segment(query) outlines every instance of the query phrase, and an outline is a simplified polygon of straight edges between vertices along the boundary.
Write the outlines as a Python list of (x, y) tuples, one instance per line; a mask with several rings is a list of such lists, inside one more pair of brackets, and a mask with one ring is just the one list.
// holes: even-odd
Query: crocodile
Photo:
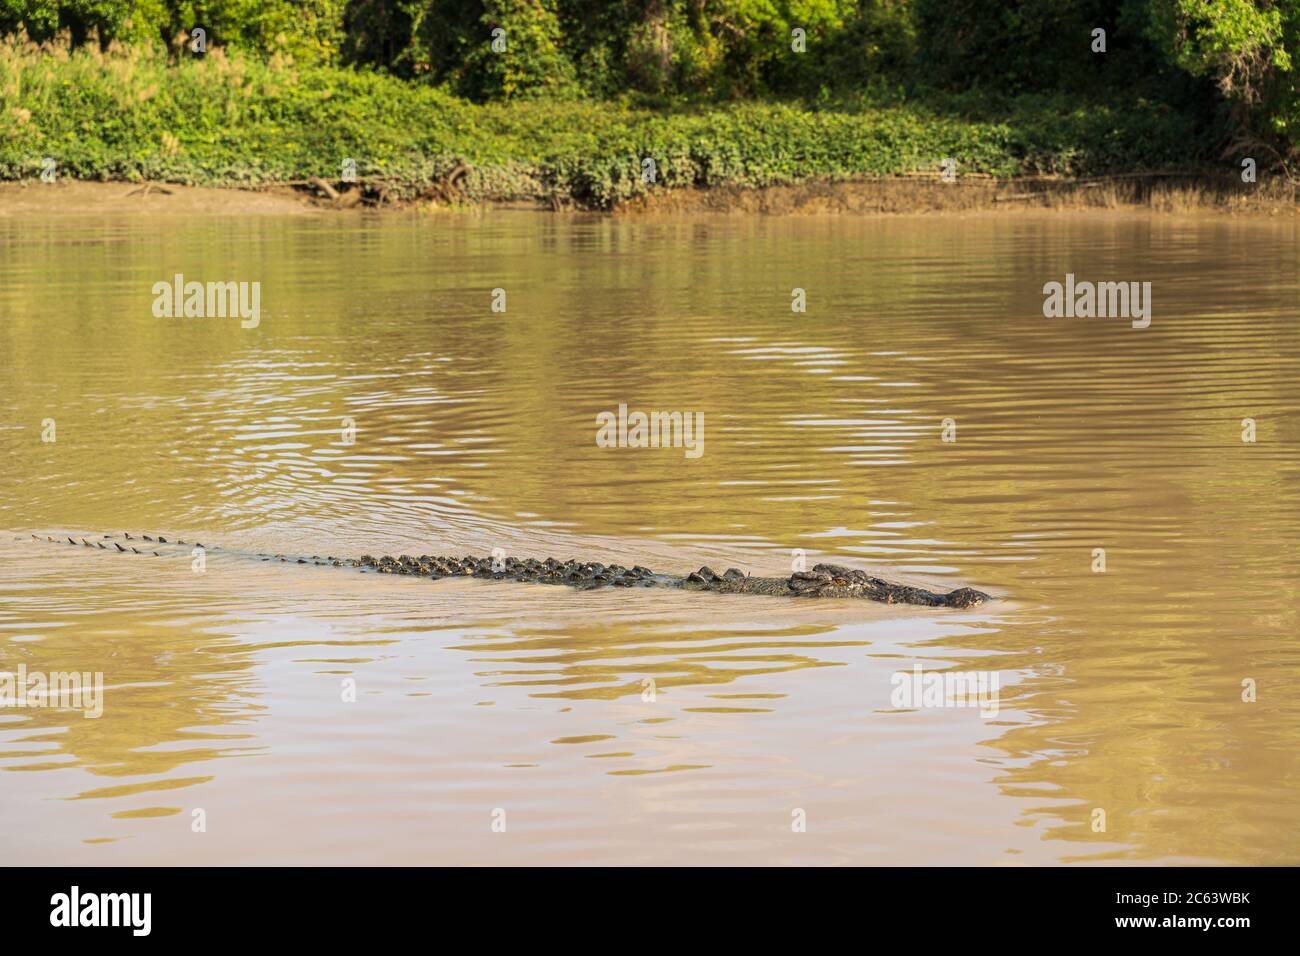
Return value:
[(908, 604), (934, 607), (971, 608), (992, 600), (990, 595), (966, 586), (944, 593), (886, 581), (860, 570), (824, 563), (781, 577), (752, 576), (732, 567), (719, 574), (706, 566), (683, 575), (658, 573), (639, 565), (628, 567), (591, 561), (520, 558), (501, 556), (418, 556), (341, 558), (333, 556), (291, 556), (231, 550), (152, 535), (125, 533), (121, 535), (104, 534), (99, 538), (31, 536), (34, 540), (143, 556), (194, 555), (194, 549), (267, 562), (347, 568), (367, 573), (396, 574), (430, 578), (467, 577), (524, 583), (561, 584), (584, 590), (606, 587), (653, 587), (732, 594), (755, 594), (796, 598), (859, 598), (890, 604)]

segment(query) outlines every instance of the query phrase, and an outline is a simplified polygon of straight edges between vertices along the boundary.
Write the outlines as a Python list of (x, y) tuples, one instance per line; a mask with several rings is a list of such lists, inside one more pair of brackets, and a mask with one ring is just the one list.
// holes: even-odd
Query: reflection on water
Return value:
[[(871, 220), (615, 220), (496, 212), (482, 217), (0, 221), (0, 670), (103, 672), (104, 717), (54, 709), (0, 709), (0, 847), (16, 862), (1160, 862), (1297, 863), (1298, 706), (1287, 689), (1296, 680), (1297, 388), (1295, 225), (1080, 215)], [(185, 559), (140, 557), (31, 542), (30, 532), (149, 530), (269, 553), (508, 553), (581, 557), (679, 571), (705, 563), (782, 574), (795, 549), (944, 589), (968, 583), (1008, 598), (971, 612), (631, 590), (596, 592), (473, 581), (425, 581), (210, 557), (201, 575)], [(1120, 319), (1044, 320), (1041, 286), (1066, 275), (1153, 283), (1153, 325), (1139, 332)], [(262, 282), (262, 321), (153, 319), (151, 286), (180, 272), (190, 279)], [(706, 453), (597, 447), (596, 415), (619, 407), (703, 412)], [(891, 706), (891, 675), (915, 665), (999, 674), (1000, 712)], [(791, 312), (793, 288), (807, 290), (808, 312)], [(492, 289), (505, 289), (507, 311), (492, 312)]]

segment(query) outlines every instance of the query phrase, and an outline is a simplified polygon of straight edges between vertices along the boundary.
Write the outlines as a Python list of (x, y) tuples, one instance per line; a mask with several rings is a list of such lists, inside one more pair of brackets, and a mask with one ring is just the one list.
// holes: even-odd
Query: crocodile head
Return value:
[(801, 596), (865, 598), (891, 604), (899, 603), (960, 608), (974, 607), (992, 599), (989, 595), (971, 588), (962, 588), (943, 594), (916, 587), (890, 583), (860, 570), (829, 564), (818, 564), (811, 571), (797, 572), (787, 580), (790, 591)]
[(964, 587), (952, 591), (944, 595), (944, 603), (948, 606), (959, 608), (968, 608), (980, 605), (992, 599), (990, 595), (972, 588)]

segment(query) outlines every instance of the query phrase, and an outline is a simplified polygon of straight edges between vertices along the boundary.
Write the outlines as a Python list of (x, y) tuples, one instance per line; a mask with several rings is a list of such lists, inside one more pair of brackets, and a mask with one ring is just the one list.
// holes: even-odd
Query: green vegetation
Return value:
[[(0, 167), (0, 178), (31, 178), (51, 156), (65, 175), (91, 179), (155, 179), (198, 184), (252, 184), (338, 177), (344, 158), (353, 158), (361, 178), (383, 180), (394, 195), (416, 195), (464, 165), (461, 190), (467, 199), (545, 197), (603, 208), (643, 193), (642, 160), (655, 160), (655, 186), (752, 186), (935, 170), (946, 156), (956, 159), (960, 172), (1089, 174), (1219, 162), (1222, 168), (1249, 153), (1264, 167), (1289, 160), (1300, 111), (1292, 59), (1300, 42), (1300, 0), (1036, 0), (621, 0), (216, 0), (0, 0)], [(205, 31), (207, 52), (193, 52), (189, 34), (196, 25)], [(1094, 50), (1096, 28), (1106, 30), (1106, 52)]]

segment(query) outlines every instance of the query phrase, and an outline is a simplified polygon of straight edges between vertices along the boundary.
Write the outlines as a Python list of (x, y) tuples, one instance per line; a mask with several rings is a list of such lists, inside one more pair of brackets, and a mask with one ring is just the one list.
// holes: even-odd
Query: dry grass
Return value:
[(687, 189), (655, 192), (619, 206), (620, 213), (648, 213), (703, 211), (784, 214), (894, 214), (1039, 209), (1061, 210), (1140, 209), (1169, 213), (1218, 212), (1264, 214), (1300, 213), (1300, 186), (1280, 178), (1260, 184), (1244, 184), (1232, 178), (1184, 175), (1176, 177), (1134, 176), (1084, 180), (1020, 179), (1005, 181), (974, 177), (947, 184), (934, 178), (913, 176), (841, 182), (824, 182), (756, 189)]

